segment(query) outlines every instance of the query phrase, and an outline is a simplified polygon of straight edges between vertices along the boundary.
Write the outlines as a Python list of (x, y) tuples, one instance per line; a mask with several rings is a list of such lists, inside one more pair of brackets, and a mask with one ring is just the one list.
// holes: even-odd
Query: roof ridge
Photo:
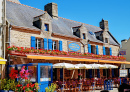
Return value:
[(7, 0), (7, 1), (17, 4), (25, 6), (31, 8), (41, 11), (46, 12), (46, 11), (36, 8), (26, 5), (19, 3), (14, 2), (9, 0)]
[(73, 20), (61, 17), (58, 17), (64, 19), (75, 22), (87, 25), (93, 26), (99, 28), (101, 28), (93, 25), (92, 25), (80, 22)]

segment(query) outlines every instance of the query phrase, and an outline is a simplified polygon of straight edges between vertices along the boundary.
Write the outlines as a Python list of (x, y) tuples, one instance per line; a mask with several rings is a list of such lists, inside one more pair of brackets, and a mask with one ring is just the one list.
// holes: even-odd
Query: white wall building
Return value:
[(3, 23), (2, 21), (3, 17), (2, 19), (3, 15), (3, 9), (4, 5), (3, 4), (3, 0), (0, 0), (0, 57), (2, 57), (2, 23)]

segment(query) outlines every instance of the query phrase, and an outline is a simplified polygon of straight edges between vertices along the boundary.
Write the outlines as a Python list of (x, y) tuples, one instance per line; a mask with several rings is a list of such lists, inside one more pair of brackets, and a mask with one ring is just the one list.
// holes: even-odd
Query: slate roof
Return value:
[[(45, 13), (45, 11), (38, 9), (28, 6), (21, 4), (14, 3), (9, 1), (7, 1), (6, 6), (6, 13), (7, 19), (11, 25), (13, 25), (23, 27), (36, 29), (40, 30), (34, 26), (33, 25), (33, 18), (37, 16), (41, 15)], [(72, 27), (81, 26), (82, 23), (80, 22), (74, 21), (67, 19), (59, 17), (58, 16), (58, 20), (54, 19), (52, 19), (52, 32), (54, 33), (58, 33), (58, 34), (70, 36), (75, 37), (72, 32)], [(94, 32), (92, 33), (99, 31), (103, 30), (102, 29), (98, 27), (87, 24), (85, 24), (85, 26), (88, 30), (89, 31)], [(91, 41), (102, 43), (104, 42), (102, 42), (95, 37), (95, 36), (90, 34), (89, 36), (88, 34), (88, 39)], [(118, 42), (114, 41), (116, 40), (112, 38), (114, 37), (110, 37), (110, 44), (117, 45), (119, 45)]]

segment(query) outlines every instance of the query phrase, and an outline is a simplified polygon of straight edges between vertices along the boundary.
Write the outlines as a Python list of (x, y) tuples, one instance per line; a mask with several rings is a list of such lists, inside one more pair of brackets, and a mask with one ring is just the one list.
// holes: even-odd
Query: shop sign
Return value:
[(128, 75), (128, 70), (126, 69), (120, 69), (120, 74), (119, 72), (120, 77), (127, 77)]
[(74, 42), (72, 42), (68, 41), (68, 50), (71, 52), (81, 52), (81, 48), (80, 43)]
[(121, 51), (120, 50), (119, 55), (126, 55), (126, 51)]

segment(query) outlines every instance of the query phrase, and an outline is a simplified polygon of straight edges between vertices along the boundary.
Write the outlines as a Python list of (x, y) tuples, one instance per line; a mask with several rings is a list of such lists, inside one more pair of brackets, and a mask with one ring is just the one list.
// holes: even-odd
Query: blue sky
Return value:
[(44, 5), (46, 5), (48, 3), (53, 2), (58, 4), (58, 15), (65, 18), (77, 21), (96, 26), (99, 26), (99, 23), (103, 17), (104, 20), (108, 20), (109, 26), (109, 30), (112, 34), (117, 40), (120, 44), (122, 39), (129, 39), (130, 35), (130, 0), (18, 0), (23, 4), (28, 5), (36, 8), (44, 10)]

